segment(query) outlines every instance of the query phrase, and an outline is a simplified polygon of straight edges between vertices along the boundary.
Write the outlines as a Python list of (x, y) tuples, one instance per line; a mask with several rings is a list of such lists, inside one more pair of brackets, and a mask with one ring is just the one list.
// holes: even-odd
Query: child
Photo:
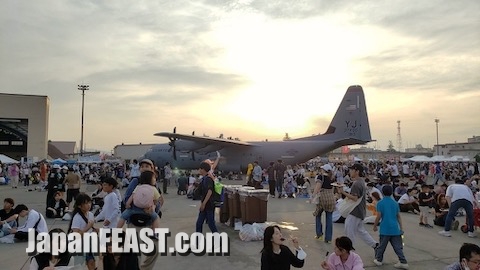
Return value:
[[(72, 214), (72, 218), (69, 225), (68, 233), (72, 232), (76, 232), (82, 234), (87, 232), (98, 231), (94, 226), (94, 215), (89, 211), (92, 203), (92, 199), (88, 195), (84, 193), (80, 193), (77, 197), (74, 204), (74, 209)], [(95, 258), (93, 253), (85, 253), (85, 259), (88, 269), (91, 270), (95, 269)]]
[(295, 194), (295, 188), (292, 179), (289, 177), (285, 186), (285, 188), (286, 196), (290, 198), (295, 198), (294, 192)]
[(137, 214), (146, 214), (150, 215), (150, 220), (152, 223), (152, 228), (160, 228), (160, 220), (159, 216), (155, 211), (155, 206), (159, 200), (161, 195), (159, 193), (156, 187), (156, 182), (155, 173), (151, 171), (145, 171), (141, 173), (138, 186), (134, 190), (132, 194), (129, 198), (126, 204), (127, 209), (123, 212), (119, 221), (116, 228), (122, 228), (126, 220), (129, 220), (132, 215)]
[(68, 207), (67, 206), (66, 202), (63, 200), (61, 192), (57, 191), (54, 195), (54, 201), (51, 201), (49, 206), (47, 207), (46, 212), (46, 217), (49, 218), (62, 218)]
[(96, 216), (95, 221), (97, 222), (101, 220), (105, 220), (103, 224), (105, 228), (115, 228), (118, 222), (121, 211), (120, 210), (120, 199), (117, 195), (114, 190), (115, 190), (118, 184), (116, 180), (111, 177), (107, 177), (109, 178), (104, 179), (103, 186), (103, 190), (108, 194), (104, 198), (104, 204), (100, 213)]
[(430, 193), (430, 187), (426, 184), (422, 184), (421, 188), (422, 190), (419, 194), (419, 206), (420, 210), (419, 225), (428, 228), (433, 228), (433, 226), (428, 223), (428, 216), (431, 211), (432, 207), (433, 207), (434, 195), (431, 191)]
[(399, 205), (391, 196), (393, 192), (393, 188), (389, 185), (385, 185), (382, 189), (384, 197), (377, 204), (377, 215), (373, 227), (373, 231), (378, 231), (377, 226), (380, 221), (380, 239), (378, 247), (375, 250), (375, 258), (374, 262), (377, 266), (381, 266), (383, 263), (383, 257), (387, 244), (390, 243), (399, 259), (398, 263), (394, 265), (395, 268), (404, 269), (408, 269), (408, 264), (403, 252), (403, 243), (402, 239), (403, 229), (400, 213)]

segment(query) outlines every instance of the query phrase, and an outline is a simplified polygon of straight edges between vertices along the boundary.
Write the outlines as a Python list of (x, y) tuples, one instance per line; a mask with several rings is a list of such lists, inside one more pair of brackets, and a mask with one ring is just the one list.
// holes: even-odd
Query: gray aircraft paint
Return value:
[[(312, 158), (322, 155), (330, 151), (345, 145), (363, 144), (372, 141), (371, 136), (364, 94), (362, 87), (357, 85), (349, 87), (331, 123), (324, 134), (317, 135), (285, 141), (242, 142), (237, 145), (234, 140), (229, 146), (219, 145), (222, 141), (215, 142), (216, 138), (208, 138), (212, 143), (198, 142), (194, 138), (205, 138), (185, 135), (192, 139), (177, 139), (175, 143), (177, 151), (175, 161), (170, 144), (160, 144), (153, 147), (143, 156), (152, 160), (159, 166), (163, 166), (168, 161), (175, 167), (182, 169), (197, 169), (201, 161), (208, 158), (213, 160), (217, 157), (215, 151), (219, 151), (222, 156), (218, 166), (218, 170), (229, 171), (245, 171), (248, 164), (256, 160), (264, 168), (272, 161), (282, 159), (284, 163), (293, 165), (307, 161)], [(156, 133), (156, 135), (175, 139), (176, 133)]]

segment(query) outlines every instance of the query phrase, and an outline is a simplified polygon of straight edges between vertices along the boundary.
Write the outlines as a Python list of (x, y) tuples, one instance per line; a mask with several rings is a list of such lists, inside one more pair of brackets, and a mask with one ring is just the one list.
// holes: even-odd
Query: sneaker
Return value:
[(455, 220), (452, 225), (452, 230), (456, 230), (454, 231), (458, 230), (459, 226), (459, 221), (457, 220)]
[(443, 231), (439, 231), (438, 233), (443, 236), (447, 237), (451, 237), (451, 235), (450, 231), (446, 231), (442, 230)]
[(468, 232), (468, 237), (473, 238), (475, 238), (477, 236), (473, 233), (475, 232)]
[(382, 266), (383, 264), (383, 262), (377, 260), (377, 259), (373, 259), (375, 260), (373, 261), (376, 266)]
[(398, 269), (409, 269), (409, 267), (408, 263), (403, 263), (399, 262), (395, 264), (394, 267)]
[(379, 242), (378, 244), (377, 242), (373, 248), (375, 251), (376, 251), (379, 246)]
[(319, 236), (315, 236), (315, 239), (319, 240), (323, 240), (324, 239), (323, 235)]
[(332, 241), (325, 240), (327, 241), (324, 242), (328, 244), (332, 243)]
[(427, 228), (433, 228), (433, 226), (429, 224), (428, 224), (423, 225)]

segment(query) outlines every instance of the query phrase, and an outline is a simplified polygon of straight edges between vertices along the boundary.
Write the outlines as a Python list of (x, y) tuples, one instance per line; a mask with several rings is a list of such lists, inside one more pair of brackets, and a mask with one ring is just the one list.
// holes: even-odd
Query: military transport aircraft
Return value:
[(362, 144), (372, 141), (370, 131), (368, 118), (363, 90), (361, 86), (356, 85), (349, 87), (331, 123), (324, 134), (282, 141), (245, 142), (234, 139), (215, 138), (183, 134), (177, 134), (175, 128), (173, 132), (161, 132), (153, 135), (169, 138), (170, 142), (166, 144), (160, 144), (153, 147), (143, 157), (153, 160), (158, 166), (164, 166), (167, 161), (174, 167), (182, 169), (197, 169), (201, 161), (208, 158), (214, 160), (217, 156), (216, 150), (221, 154), (218, 169), (227, 172), (231, 171), (236, 172), (245, 170), (248, 164), (256, 160), (263, 169), (272, 161), (281, 159), (286, 164), (295, 164), (305, 162), (313, 158), (345, 145)]

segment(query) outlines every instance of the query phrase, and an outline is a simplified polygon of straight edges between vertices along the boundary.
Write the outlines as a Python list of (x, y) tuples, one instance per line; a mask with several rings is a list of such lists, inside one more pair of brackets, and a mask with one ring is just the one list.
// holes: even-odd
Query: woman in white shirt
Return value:
[(400, 197), (398, 201), (401, 213), (402, 212), (412, 212), (416, 214), (420, 212), (418, 201), (414, 196), (417, 194), (417, 189), (413, 188), (410, 188), (405, 194)]
[[(84, 193), (80, 193), (76, 199), (72, 216), (73, 217), (69, 225), (68, 232), (76, 232), (82, 235), (87, 232), (98, 231), (94, 226), (94, 215), (89, 211), (92, 203), (92, 199), (88, 195)], [(92, 253), (86, 253), (85, 256), (86, 263), (89, 270), (95, 270), (95, 259)]]

